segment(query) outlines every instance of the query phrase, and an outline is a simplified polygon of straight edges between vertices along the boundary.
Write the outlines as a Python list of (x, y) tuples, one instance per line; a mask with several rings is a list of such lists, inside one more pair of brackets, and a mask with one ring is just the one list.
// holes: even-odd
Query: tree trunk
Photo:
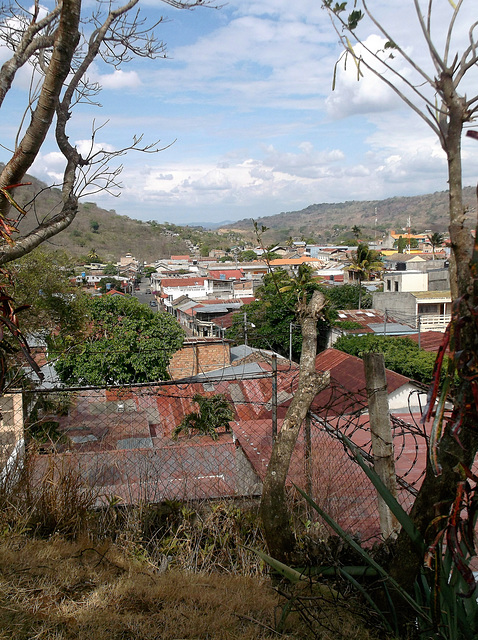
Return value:
[[(437, 516), (447, 516), (455, 498), (458, 483), (461, 479), (460, 466), (471, 467), (477, 451), (478, 442), (476, 424), (478, 420), (476, 402), (473, 395), (472, 378), (465, 369), (472, 363), (477, 361), (478, 347), (478, 333), (476, 329), (476, 321), (471, 311), (478, 303), (478, 292), (476, 288), (476, 277), (478, 273), (478, 248), (472, 253), (473, 244), (471, 234), (464, 226), (465, 217), (462, 199), (461, 154), (461, 134), (466, 115), (463, 110), (463, 102), (447, 84), (449, 79), (445, 76), (442, 82), (447, 89), (449, 118), (442, 143), (447, 154), (449, 173), (450, 236), (452, 247), (452, 260), (450, 277), (452, 298), (454, 305), (450, 346), (451, 360), (448, 374), (453, 380), (458, 373), (458, 382), (453, 388), (454, 421), (462, 410), (462, 422), (458, 435), (459, 441), (451, 434), (452, 420), (445, 424), (443, 436), (438, 449), (438, 459), (442, 469), (440, 475), (435, 475), (428, 455), (425, 479), (420, 489), (410, 514), (425, 540), (429, 542), (434, 530), (430, 525)], [(423, 563), (423, 559), (416, 554), (407, 535), (402, 530), (398, 539), (391, 574), (401, 586), (410, 591)], [(458, 351), (467, 356), (464, 360), (458, 358)]]
[[(31, 121), (22, 139), (10, 161), (6, 165), (0, 176), (0, 187), (4, 188), (20, 182), (36, 158), (50, 128), (64, 83), (70, 71), (73, 56), (80, 38), (79, 31), (81, 0), (63, 0), (63, 4), (59, 24), (55, 38), (55, 43), (36, 108), (32, 114)], [(6, 215), (10, 206), (8, 200), (1, 195), (0, 202), (0, 213)]]
[(295, 545), (286, 498), (285, 485), (291, 459), (302, 423), (316, 394), (329, 384), (329, 373), (318, 374), (315, 369), (315, 363), (317, 344), (317, 318), (325, 303), (325, 297), (317, 290), (300, 318), (303, 339), (300, 363), (298, 388), (287, 412), (280, 431), (274, 443), (264, 483), (260, 510), (269, 553), (275, 558), (283, 562), (291, 562)]
[(442, 145), (447, 155), (449, 191), (449, 210), (450, 218), (449, 231), (452, 251), (450, 281), (452, 300), (456, 300), (466, 292), (471, 282), (470, 264), (473, 243), (470, 231), (464, 226), (465, 218), (465, 212), (463, 204), (462, 187), (461, 139), (464, 123), (467, 119), (465, 101), (455, 91), (451, 74), (442, 74), (442, 83), (449, 115), (446, 130), (442, 141)]

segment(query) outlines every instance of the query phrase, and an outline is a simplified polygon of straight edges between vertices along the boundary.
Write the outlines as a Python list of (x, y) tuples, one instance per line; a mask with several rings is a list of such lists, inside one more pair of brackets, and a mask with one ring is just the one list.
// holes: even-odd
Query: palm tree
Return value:
[(438, 232), (434, 232), (433, 234), (428, 236), (428, 240), (432, 246), (433, 258), (434, 261), (435, 259), (435, 249), (442, 246), (444, 241), (444, 235)]
[(380, 258), (380, 252), (378, 251), (369, 249), (368, 245), (364, 243), (360, 243), (357, 248), (357, 250), (353, 252), (351, 259), (351, 263), (347, 268), (348, 271), (354, 272), (357, 276), (359, 288), (359, 311), (361, 308), (361, 303), (362, 281), (370, 278), (371, 274), (383, 270), (383, 264)]
[(194, 433), (211, 436), (215, 441), (218, 437), (217, 429), (223, 427), (229, 432), (229, 422), (233, 420), (235, 414), (233, 406), (224, 394), (216, 394), (212, 396), (203, 396), (200, 394), (195, 394), (192, 399), (199, 407), (199, 411), (190, 413), (185, 415), (179, 425), (176, 426), (171, 437), (176, 440), (181, 432), (185, 432), (190, 436)]
[(352, 228), (352, 232), (356, 239), (358, 240), (358, 239), (361, 234), (361, 229), (356, 225), (355, 224)]

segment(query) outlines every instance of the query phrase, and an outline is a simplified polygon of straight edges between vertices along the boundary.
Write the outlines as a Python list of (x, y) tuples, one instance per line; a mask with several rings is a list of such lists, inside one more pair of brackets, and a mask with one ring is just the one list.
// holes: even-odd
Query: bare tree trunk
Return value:
[(464, 225), (466, 216), (463, 204), (462, 183), (461, 140), (463, 125), (466, 120), (465, 105), (465, 100), (456, 94), (451, 76), (443, 73), (441, 81), (443, 85), (449, 116), (443, 135), (442, 145), (447, 155), (449, 183), (449, 208), (450, 220), (449, 229), (452, 252), (450, 282), (452, 300), (456, 300), (466, 292), (471, 282), (470, 263), (473, 243), (470, 231)]
[[(441, 474), (435, 475), (428, 455), (425, 478), (409, 515), (426, 541), (430, 542), (434, 531), (430, 524), (439, 516), (448, 516), (460, 480), (462, 467), (471, 468), (478, 448), (477, 419), (477, 408), (472, 387), (474, 383), (465, 368), (478, 359), (478, 333), (472, 311), (478, 304), (478, 289), (476, 277), (478, 273), (478, 246), (473, 250), (472, 236), (464, 226), (464, 215), (462, 197), (460, 146), (463, 118), (463, 110), (459, 97), (453, 96), (444, 148), (447, 152), (449, 169), (450, 231), (453, 254), (453, 270), (450, 277), (454, 310), (450, 347), (452, 358), (448, 373), (453, 379), (458, 373), (458, 381), (453, 392), (455, 419), (463, 410), (461, 426), (457, 438), (451, 433), (451, 421), (446, 423), (438, 451)], [(391, 574), (401, 586), (410, 591), (423, 563), (423, 558), (417, 555), (408, 536), (402, 531), (398, 537), (394, 560), (390, 569)], [(466, 355), (465, 359), (456, 357), (458, 353)]]
[[(36, 108), (33, 112), (31, 121), (20, 143), (11, 159), (6, 165), (0, 176), (0, 187), (4, 188), (21, 181), (37, 156), (51, 125), (59, 100), (60, 94), (71, 67), (71, 62), (80, 37), (79, 28), (81, 5), (81, 0), (63, 0), (59, 25), (55, 37), (55, 42), (51, 57)], [(7, 199), (1, 196), (0, 201), (0, 213), (5, 215), (8, 211), (10, 205)]]
[(261, 514), (267, 546), (271, 555), (282, 562), (291, 562), (295, 545), (286, 498), (285, 485), (291, 459), (302, 423), (316, 394), (328, 385), (330, 377), (328, 373), (318, 374), (315, 369), (315, 363), (317, 344), (317, 319), (326, 301), (322, 293), (315, 291), (310, 302), (300, 318), (303, 339), (301, 356), (298, 388), (290, 405), (280, 431), (274, 443), (264, 483), (261, 504)]

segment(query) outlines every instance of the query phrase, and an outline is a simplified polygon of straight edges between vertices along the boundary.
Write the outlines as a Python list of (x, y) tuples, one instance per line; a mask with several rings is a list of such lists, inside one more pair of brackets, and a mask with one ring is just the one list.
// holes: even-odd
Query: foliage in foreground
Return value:
[[(277, 637), (273, 629), (278, 596), (262, 579), (242, 576), (193, 574), (169, 570), (164, 574), (145, 560), (138, 560), (127, 556), (122, 548), (107, 542), (97, 546), (87, 541), (67, 543), (56, 537), (47, 541), (31, 540), (23, 535), (0, 540), (0, 571), (1, 575), (0, 616), (0, 637), (27, 640), (34, 638), (54, 638), (58, 640), (81, 640), (88, 638), (103, 640), (133, 639), (138, 640), (171, 640), (179, 638), (209, 638), (213, 640), (229, 640), (233, 638), (256, 640)], [(292, 623), (284, 638), (296, 638)]]
[(21, 473), (13, 473), (0, 488), (0, 637), (28, 640), (34, 637), (62, 640), (83, 640), (87, 637), (103, 640), (126, 638), (137, 640), (173, 640), (185, 638), (264, 640), (281, 636), (284, 640), (301, 638), (370, 640), (374, 638), (350, 609), (336, 610), (334, 603), (323, 603), (329, 625), (337, 631), (332, 637), (324, 628), (323, 633), (311, 635), (301, 620), (294, 613), (283, 620), (278, 619), (280, 589), (273, 590), (264, 573), (264, 564), (249, 547), (263, 547), (256, 507), (252, 503), (221, 501), (190, 505), (174, 502), (125, 508), (113, 496), (102, 511), (94, 508), (98, 497), (94, 491), (86, 491), (77, 472), (57, 466), (53, 457), (44, 477), (38, 477), (28, 463)]
[(362, 357), (363, 352), (379, 352), (384, 354), (385, 366), (389, 369), (425, 384), (432, 382), (436, 353), (425, 351), (419, 348), (418, 344), (408, 338), (400, 338), (370, 334), (362, 336), (341, 336), (334, 345), (335, 348), (354, 356)]
[[(438, 519), (430, 525), (436, 535), (429, 547), (411, 519), (392, 495), (373, 469), (368, 466), (349, 439), (345, 439), (346, 444), (409, 538), (416, 553), (426, 559), (414, 583), (414, 592), (410, 593), (402, 587), (379, 562), (302, 490), (297, 487), (299, 492), (328, 525), (357, 555), (361, 562), (358, 566), (337, 565), (314, 567), (309, 573), (319, 576), (319, 583), (325, 580), (344, 580), (358, 594), (385, 631), (406, 638), (446, 640), (474, 640), (478, 633), (478, 609), (476, 584), (470, 570), (470, 563), (475, 553), (469, 542), (460, 513), (461, 502), (457, 501), (457, 507), (446, 521)], [(297, 584), (308, 580), (304, 574), (279, 562), (259, 551), (259, 555), (292, 584)], [(314, 620), (313, 609), (317, 600), (311, 597), (308, 618)], [(475, 510), (472, 524), (474, 528), (477, 514)]]

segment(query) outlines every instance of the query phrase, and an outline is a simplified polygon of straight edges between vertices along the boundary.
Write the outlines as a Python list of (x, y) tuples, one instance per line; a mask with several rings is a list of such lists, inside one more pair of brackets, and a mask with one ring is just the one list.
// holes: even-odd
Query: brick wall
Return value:
[(230, 342), (219, 339), (205, 338), (206, 339), (195, 338), (185, 340), (183, 347), (172, 356), (169, 367), (169, 371), (172, 379), (178, 379), (192, 376), (224, 367), (230, 365)]

